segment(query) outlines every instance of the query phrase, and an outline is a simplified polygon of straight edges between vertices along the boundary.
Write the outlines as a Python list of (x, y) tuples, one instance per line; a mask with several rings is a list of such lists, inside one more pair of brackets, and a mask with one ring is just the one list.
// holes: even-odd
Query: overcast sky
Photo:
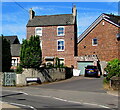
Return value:
[(0, 20), (2, 20), (2, 34), (6, 36), (7, 35), (17, 35), (21, 42), (23, 41), (21, 40), (26, 38), (26, 25), (29, 19), (29, 10), (31, 7), (35, 11), (36, 15), (45, 15), (64, 14), (71, 14), (72, 12), (72, 5), (75, 4), (77, 8), (77, 12), (78, 30), (78, 36), (83, 32), (84, 32), (87, 27), (96, 19), (103, 13), (112, 14), (118, 15), (118, 0), (104, 0), (105, 2), (86, 2), (77, 2), (69, 2), (38, 2), (38, 0), (33, 0), (37, 2), (28, 2), (28, 0), (27, 1), (27, 2), (19, 2), (19, 0), (9, 0), (10, 2), (5, 2), (6, 0), (3, 1), (2, 4), (2, 17)]

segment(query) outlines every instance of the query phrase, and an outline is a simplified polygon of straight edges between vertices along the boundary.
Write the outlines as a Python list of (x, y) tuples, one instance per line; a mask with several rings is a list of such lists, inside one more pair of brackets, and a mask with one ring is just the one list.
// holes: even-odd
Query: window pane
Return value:
[(61, 46), (58, 46), (58, 50), (61, 50)]
[(61, 41), (61, 45), (64, 46), (64, 41)]
[(63, 31), (65, 29), (63, 28), (58, 28), (58, 31)]
[(94, 44), (97, 44), (97, 39), (94, 39)]
[(93, 45), (97, 45), (98, 43), (98, 42), (97, 38), (94, 38), (93, 41)]
[(62, 46), (62, 50), (64, 50), (64, 46)]
[(58, 47), (60, 45), (60, 41), (58, 41)]
[(58, 32), (58, 35), (62, 34), (60, 33), (62, 32)]

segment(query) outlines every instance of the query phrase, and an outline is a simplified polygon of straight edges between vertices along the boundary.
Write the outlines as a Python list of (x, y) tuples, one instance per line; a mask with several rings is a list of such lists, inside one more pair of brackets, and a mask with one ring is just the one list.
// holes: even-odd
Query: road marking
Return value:
[[(6, 103), (11, 105), (24, 107), (30, 108), (34, 110), (38, 110), (32, 106), (28, 105), (26, 105), (15, 103), (3, 102), (1, 103)], [(24, 108), (23, 107), (23, 109), (24, 109)]]
[(107, 108), (109, 109), (111, 108), (104, 105), (101, 105), (92, 103), (88, 103), (82, 102), (83, 103), (75, 101), (71, 101), (60, 98), (56, 97), (51, 97), (54, 99), (62, 101), (67, 102), (78, 104), (83, 104), (87, 105), (98, 106), (103, 108)]
[(29, 94), (21, 91), (18, 92), (25, 94), (23, 95), (27, 95)]
[(73, 101), (67, 101), (71, 103), (82, 104), (81, 102)]
[(109, 107), (102, 105), (91, 103), (83, 103), (87, 105), (99, 106), (103, 108), (106, 108), (111, 109)]
[(66, 102), (69, 102), (67, 100), (55, 97), (51, 97), (54, 99)]
[[(110, 109), (110, 107), (103, 105), (96, 104), (92, 103), (81, 102), (73, 101), (68, 100), (57, 97), (50, 96), (40, 95), (34, 95), (30, 94), (20, 91), (15, 91), (7, 90), (3, 90), (6, 91), (16, 92), (19, 93), (17, 92), (22, 93), (26, 95), (36, 96), (48, 98), (52, 98), (58, 100), (66, 102), (78, 104), (82, 104), (94, 106), (98, 106), (103, 108), (107, 108)], [(31, 107), (32, 107), (32, 106), (31, 105)], [(36, 109), (35, 108), (35, 110), (36, 110)]]
[(11, 92), (20, 93), (27, 95), (29, 94), (21, 91), (16, 91), (8, 90), (4, 90), (2, 91), (7, 91)]

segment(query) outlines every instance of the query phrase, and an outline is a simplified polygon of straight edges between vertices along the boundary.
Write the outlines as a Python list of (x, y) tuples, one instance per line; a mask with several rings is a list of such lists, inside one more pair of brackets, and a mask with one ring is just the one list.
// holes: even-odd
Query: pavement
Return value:
[(120, 92), (112, 90), (106, 92), (109, 94), (115, 96), (120, 96)]
[[(9, 108), (20, 108), (17, 106), (15, 106), (11, 104), (5, 103), (7, 102), (0, 102), (0, 108), (1, 110), (4, 109), (2, 110)], [(22, 109), (21, 108), (21, 110), (22, 110)]]

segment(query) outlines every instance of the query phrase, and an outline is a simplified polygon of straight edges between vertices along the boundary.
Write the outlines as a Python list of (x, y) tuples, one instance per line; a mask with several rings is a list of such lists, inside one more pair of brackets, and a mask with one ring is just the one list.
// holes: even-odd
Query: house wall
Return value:
[[(106, 61), (106, 62), (111, 60), (115, 58), (118, 58), (119, 54), (118, 56), (119, 52), (118, 54), (118, 43), (119, 43), (116, 37), (116, 35), (118, 32), (118, 27), (103, 20), (87, 35), (80, 43), (79, 41), (78, 48), (78, 56), (91, 55), (96, 54), (94, 55), (98, 55), (97, 56), (100, 61)], [(92, 46), (92, 40), (93, 38), (97, 38), (98, 40), (98, 46)], [(103, 24), (104, 21), (104, 26)]]
[[(120, 61), (120, 37), (118, 40), (118, 58)], [(120, 30), (117, 31), (120, 32)]]
[[(60, 58), (64, 58), (65, 64), (66, 66), (70, 66), (73, 65), (74, 61), (75, 50), (76, 50), (74, 45), (78, 43), (76, 42), (75, 44), (76, 39), (75, 41), (75, 30), (74, 25), (68, 25), (63, 27), (65, 27), (65, 36), (57, 36), (57, 27), (59, 26), (48, 26), (42, 27), (42, 38), (41, 36), (42, 44), (42, 56), (44, 59), (47, 55), (47, 57), (52, 57), (56, 58), (56, 57)], [(60, 40), (58, 39), (63, 39), (65, 42), (65, 50), (63, 51), (57, 51), (57, 40)], [(31, 35), (34, 35), (35, 33), (35, 27), (27, 27), (27, 39), (29, 39)]]
[[(20, 57), (12, 57), (12, 64), (11, 69), (16, 69), (20, 62)], [(15, 61), (13, 61), (14, 58)]]

